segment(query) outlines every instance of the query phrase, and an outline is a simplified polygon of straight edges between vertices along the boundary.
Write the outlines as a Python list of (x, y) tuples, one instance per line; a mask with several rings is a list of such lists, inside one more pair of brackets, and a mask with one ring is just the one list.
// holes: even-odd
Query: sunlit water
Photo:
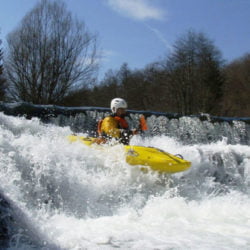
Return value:
[(63, 128), (53, 125), (45, 125), (37, 119), (27, 120), (23, 118), (11, 117), (0, 113), (0, 191), (13, 207), (9, 212), (16, 222), (9, 221), (11, 236), (8, 249), (170, 249), (250, 249), (250, 146), (228, 144), (226, 138), (212, 144), (200, 144), (186, 145), (176, 139), (165, 136), (144, 137), (133, 137), (132, 144), (157, 147), (174, 154), (180, 154), (193, 163), (190, 170), (170, 176), (159, 175), (153, 172), (143, 173), (136, 167), (129, 166), (124, 160), (122, 146), (107, 147), (103, 150), (90, 148), (80, 143), (70, 144), (65, 137), (72, 132), (68, 127)]

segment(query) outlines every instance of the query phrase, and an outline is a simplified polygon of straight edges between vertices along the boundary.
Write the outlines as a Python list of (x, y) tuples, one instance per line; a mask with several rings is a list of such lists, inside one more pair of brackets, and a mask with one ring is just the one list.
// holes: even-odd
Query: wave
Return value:
[(250, 146), (242, 144), (231, 144), (226, 137), (210, 143), (188, 143), (170, 135), (159, 135), (135, 136), (131, 144), (157, 147), (174, 154), (182, 154), (184, 158), (192, 162), (192, 167), (188, 171), (172, 175), (160, 175), (154, 172), (142, 173), (139, 168), (129, 166), (124, 159), (122, 147), (118, 145), (99, 152), (80, 143), (70, 144), (65, 137), (72, 132), (72, 126), (60, 126), (43, 122), (37, 118), (28, 119), (10, 116), (0, 113), (0, 208), (2, 220), (1, 227), (5, 235), (2, 243), (8, 249), (114, 249), (118, 247), (122, 249), (139, 249), (143, 247), (147, 249), (211, 249), (218, 248), (222, 249), (249, 248), (250, 240), (249, 222), (250, 208)]

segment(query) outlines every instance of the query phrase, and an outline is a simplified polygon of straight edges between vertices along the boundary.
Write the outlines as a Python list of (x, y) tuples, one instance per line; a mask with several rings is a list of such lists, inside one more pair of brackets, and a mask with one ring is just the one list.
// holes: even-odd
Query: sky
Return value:
[[(209, 39), (213, 41), (215, 46), (221, 51), (223, 59), (229, 62), (242, 56), (246, 53), (250, 53), (250, 0), (64, 0), (72, 14), (85, 23), (89, 31), (98, 35), (98, 47), (101, 54), (99, 78), (102, 78), (109, 69), (118, 70), (123, 63), (128, 63), (129, 69), (141, 69), (149, 64), (162, 59), (171, 53), (174, 44), (178, 38), (190, 30), (197, 32), (203, 32)], [(6, 36), (17, 27), (22, 19), (40, 0), (0, 0), (0, 39), (3, 40), (3, 46), (6, 47)]]

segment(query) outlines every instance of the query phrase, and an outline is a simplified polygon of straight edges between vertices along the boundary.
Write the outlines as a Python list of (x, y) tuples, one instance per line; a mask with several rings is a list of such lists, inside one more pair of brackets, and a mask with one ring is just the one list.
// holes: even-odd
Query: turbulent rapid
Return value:
[[(1, 233), (6, 235), (0, 239), (2, 249), (161, 249), (250, 249), (250, 146), (237, 139), (232, 144), (232, 133), (219, 139), (208, 142), (190, 142), (185, 138), (159, 132), (155, 135), (135, 136), (130, 144), (156, 147), (173, 154), (180, 154), (186, 159), (192, 162), (192, 167), (187, 171), (172, 175), (160, 175), (154, 172), (143, 173), (138, 166), (131, 166), (126, 163), (122, 146), (107, 147), (104, 151), (98, 151), (79, 143), (69, 143), (65, 137), (73, 132), (69, 126), (62, 127), (54, 124), (44, 124), (39, 118), (26, 119), (22, 117), (14, 117), (0, 113), (0, 199)], [(194, 123), (192, 122), (188, 133), (198, 133)], [(159, 131), (165, 127), (163, 122), (161, 127), (157, 126)], [(186, 125), (190, 124), (190, 120), (183, 120)]]

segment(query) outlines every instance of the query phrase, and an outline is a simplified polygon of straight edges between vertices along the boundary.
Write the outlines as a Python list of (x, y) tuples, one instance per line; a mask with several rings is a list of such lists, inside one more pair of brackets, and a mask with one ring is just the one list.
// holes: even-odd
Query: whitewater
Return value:
[(96, 150), (79, 143), (68, 143), (66, 136), (73, 133), (69, 126), (63, 127), (51, 124), (46, 124), (37, 118), (28, 120), (23, 117), (14, 117), (0, 113), (0, 194), (8, 204), (0, 215), (10, 235), (2, 249), (146, 249), (250, 249), (250, 145), (232, 144), (225, 137), (210, 143), (186, 143), (172, 136), (161, 135), (141, 137), (136, 135), (130, 144), (156, 147), (173, 154), (180, 154), (187, 160), (192, 162), (191, 168), (187, 171), (169, 176), (151, 172), (145, 173), (140, 171), (140, 167), (127, 165), (122, 146), (107, 147), (103, 150)]

